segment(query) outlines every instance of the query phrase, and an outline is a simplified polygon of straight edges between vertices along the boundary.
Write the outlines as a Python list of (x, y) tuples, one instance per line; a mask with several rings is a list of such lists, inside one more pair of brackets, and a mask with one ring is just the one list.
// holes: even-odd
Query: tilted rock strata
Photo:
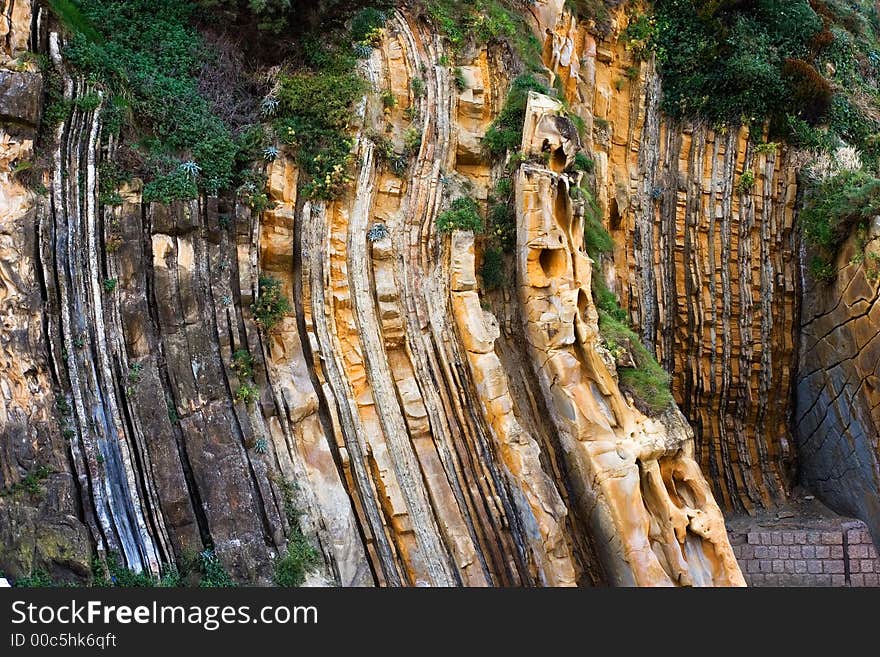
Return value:
[[(275, 206), (259, 214), (229, 198), (143, 205), (137, 180), (122, 190), (122, 205), (98, 205), (99, 164), (117, 145), (102, 133), (99, 110), (76, 108), (54, 134), (48, 196), (34, 199), (4, 170), (2, 268), (8, 322), (3, 327), (3, 482), (8, 488), (40, 464), (51, 471), (39, 492), (0, 498), (0, 509), (17, 533), (3, 533), (3, 567), (14, 577), (38, 568), (86, 577), (91, 555), (116, 553), (129, 568), (154, 572), (210, 547), (238, 581), (271, 583), (273, 559), (285, 552), (296, 507), (300, 529), (322, 557), (308, 583), (351, 585), (427, 585), (742, 584), (717, 507), (691, 454), (691, 434), (674, 411), (666, 422), (645, 418), (625, 401), (597, 343), (596, 315), (590, 297), (590, 263), (582, 249), (582, 222), (568, 196), (567, 166), (576, 132), (552, 99), (535, 95), (526, 128), (526, 147), (535, 154), (551, 141), (549, 167), (526, 163), (517, 174), (519, 287), (504, 291), (496, 315), (485, 310), (475, 272), (481, 246), (470, 234), (438, 235), (435, 218), (462, 189), (484, 200), (497, 173), (483, 155), (480, 140), (502, 105), (507, 83), (504, 65), (489, 49), (476, 52), (459, 91), (448, 67), (438, 65), (444, 44), (425, 24), (395, 12), (363, 71), (377, 89), (390, 89), (398, 103), (386, 110), (374, 92), (364, 97), (356, 135), (354, 179), (340, 200), (311, 202), (297, 196), (299, 172), (285, 152), (268, 167), (268, 193)], [(411, 127), (421, 131), (421, 143), (402, 176), (382, 165), (367, 135), (389, 124), (396, 146)], [(263, 274), (276, 278), (293, 307), (271, 331), (259, 330), (251, 309)], [(41, 28), (68, 100), (93, 91), (63, 65), (60, 35)], [(31, 144), (17, 133), (3, 139), (5, 163), (20, 157)], [(235, 353), (252, 358), (251, 372), (235, 366)], [(370, 239), (369, 230), (384, 223), (389, 236)], [(423, 78), (425, 95), (413, 94), (413, 78)], [(241, 390), (259, 391), (252, 403)]]
[(692, 455), (692, 436), (675, 409), (662, 421), (646, 418), (626, 402), (598, 349), (598, 318), (590, 292), (591, 262), (584, 249), (582, 211), (576, 214), (570, 194), (571, 179), (563, 172), (573, 159), (577, 134), (570, 121), (559, 116), (559, 102), (531, 93), (527, 110), (522, 151), (527, 155), (549, 154), (548, 165), (522, 164), (516, 179), (519, 295), (532, 358), (567, 459), (579, 485), (577, 502), (587, 510), (600, 545), (600, 554), (612, 583), (627, 585), (745, 585), (727, 538), (723, 517)]
[[(660, 81), (652, 62), (638, 62), (618, 37), (627, 19), (622, 11), (615, 13), (616, 30), (605, 39), (597, 39), (562, 9), (562, 2), (549, 0), (541, 5), (542, 26), (548, 27), (543, 59), (559, 79), (570, 107), (587, 122), (587, 149), (596, 161), (597, 201), (617, 247), (603, 271), (646, 344), (673, 376), (673, 393), (695, 431), (698, 460), (711, 481), (720, 505), (733, 510), (767, 507), (784, 499), (791, 484), (794, 454), (791, 444), (791, 401), (799, 288), (795, 229), (796, 166), (784, 144), (759, 151), (746, 129), (715, 132), (704, 125), (675, 123), (660, 114)], [(754, 173), (754, 185), (740, 186), (744, 170)]]

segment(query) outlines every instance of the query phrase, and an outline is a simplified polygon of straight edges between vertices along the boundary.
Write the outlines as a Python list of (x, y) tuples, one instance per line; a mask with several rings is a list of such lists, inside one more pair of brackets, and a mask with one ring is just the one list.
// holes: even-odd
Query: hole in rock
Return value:
[(539, 257), (540, 266), (546, 278), (558, 278), (564, 275), (567, 269), (567, 263), (566, 252), (561, 249), (543, 249)]
[(563, 148), (561, 146), (552, 151), (550, 162), (550, 169), (557, 173), (562, 173), (566, 166), (567, 158)]
[(611, 198), (609, 205), (609, 224), (612, 229), (620, 229), (621, 219), (617, 201), (615, 198)]

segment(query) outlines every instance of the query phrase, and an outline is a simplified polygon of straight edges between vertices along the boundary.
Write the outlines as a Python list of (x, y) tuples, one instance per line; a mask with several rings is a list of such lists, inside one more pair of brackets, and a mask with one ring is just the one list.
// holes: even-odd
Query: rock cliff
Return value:
[[(795, 480), (795, 441), (806, 482), (878, 532), (877, 475), (872, 312), (877, 283), (843, 258), (836, 288), (802, 286), (797, 229), (797, 164), (788, 146), (750, 137), (747, 130), (674, 122), (659, 111), (660, 80), (652, 60), (639, 61), (620, 36), (628, 17), (621, 7), (603, 37), (555, 0), (539, 0), (518, 11), (540, 44), (545, 93), (527, 93), (519, 151), (499, 160), (486, 154), (484, 140), (523, 64), (503, 43), (455, 50), (410, 2), (392, 11), (357, 66), (368, 85), (352, 113), (350, 172), (337, 199), (304, 194), (299, 163), (284, 147), (266, 159), (262, 208), (230, 192), (165, 203), (145, 201), (140, 179), (118, 182), (114, 204), (102, 197), (105, 163), (126, 146), (106, 125), (105, 91), (64, 58), (65, 31), (44, 5), (18, 0), (4, 4), (0, 121), (0, 569), (17, 578), (41, 569), (58, 578), (86, 582), (103, 562), (154, 575), (215, 558), (235, 581), (271, 584), (284, 554), (302, 553), (307, 584), (353, 586), (744, 585), (721, 511), (750, 511), (784, 501)], [(643, 343), (671, 375), (674, 403), (652, 414), (628, 393), (618, 374), (628, 355), (614, 352), (601, 335), (592, 277), (607, 280)], [(471, 197), (484, 215), (502, 178), (510, 178), (514, 230), (510, 255), (501, 257), (506, 282), (494, 290), (487, 280), (488, 240), (463, 226), (440, 231), (437, 220), (457, 198)], [(50, 162), (42, 179), (26, 188), (17, 165), (33, 158), (45, 83), (51, 76), (70, 112), (44, 137)], [(609, 255), (588, 254), (585, 243), (586, 188), (592, 188), (615, 247)], [(573, 166), (579, 152), (595, 160), (592, 172)], [(792, 391), (798, 359), (811, 365)], [(260, 310), (275, 299), (271, 324)], [(42, 70), (28, 52), (47, 56)]]

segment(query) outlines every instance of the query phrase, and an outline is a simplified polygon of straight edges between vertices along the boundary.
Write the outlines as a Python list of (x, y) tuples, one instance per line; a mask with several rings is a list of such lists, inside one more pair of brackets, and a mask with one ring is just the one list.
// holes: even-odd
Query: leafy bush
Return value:
[(374, 7), (366, 7), (354, 15), (351, 21), (351, 26), (350, 30), (352, 40), (357, 43), (366, 43), (373, 44), (377, 30), (381, 29), (387, 19), (385, 13)]
[(510, 47), (527, 66), (533, 70), (541, 70), (541, 44), (533, 35), (523, 15), (522, 3), (517, 0), (427, 0), (424, 4), (426, 15), (451, 45), (453, 52), (459, 52), (469, 40), (479, 45), (490, 43), (504, 44)]
[(45, 588), (58, 586), (47, 572), (41, 569), (34, 569), (29, 576), (17, 578), (14, 582), (15, 588)]
[(805, 194), (804, 206), (800, 214), (800, 222), (804, 236), (809, 244), (824, 250), (832, 255), (851, 232), (854, 226), (880, 213), (880, 179), (861, 171), (844, 170), (830, 178), (809, 187)]
[(353, 58), (330, 52), (325, 67), (319, 70), (301, 71), (280, 77), (281, 88), (278, 96), (280, 104), (275, 124), (276, 132), (283, 141), (295, 148), (297, 162), (313, 179), (305, 188), (306, 194), (314, 198), (333, 199), (340, 195), (349, 181), (347, 170), (350, 163), (352, 140), (348, 133), (353, 115), (352, 106), (365, 90), (365, 83), (357, 76)]
[(248, 405), (252, 404), (259, 400), (260, 395), (258, 390), (255, 385), (249, 382), (243, 382), (238, 388), (234, 396), (235, 400), (242, 402)]
[(244, 349), (240, 349), (233, 353), (232, 358), (232, 367), (239, 379), (247, 379), (253, 376), (253, 358), (248, 351)]
[[(80, 0), (77, 4), (78, 16), (69, 13), (70, 2), (52, 3), (73, 34), (65, 53), (69, 62), (89, 79), (102, 84), (107, 91), (107, 105), (112, 108), (130, 107), (130, 127), (143, 138), (139, 141), (147, 152), (168, 158), (187, 152), (203, 168), (199, 181), (166, 180), (144, 190), (150, 199), (164, 201), (176, 198), (191, 198), (198, 193), (198, 186), (211, 194), (229, 188), (237, 174), (236, 167), (237, 146), (231, 130), (214, 112), (209, 101), (200, 94), (197, 75), (208, 54), (201, 37), (190, 24), (194, 5), (173, 0)], [(97, 97), (87, 95), (76, 101), (84, 110), (96, 106)], [(160, 178), (171, 175), (170, 171), (145, 171), (148, 177)], [(118, 112), (117, 121), (125, 114)]]
[(282, 318), (286, 314), (291, 310), (290, 303), (281, 290), (281, 282), (276, 278), (269, 276), (260, 276), (259, 281), (259, 290), (258, 297), (251, 307), (258, 325), (267, 333), (271, 331)]
[(790, 89), (783, 77), (783, 63), (786, 58), (799, 58), (808, 54), (810, 37), (822, 29), (822, 23), (806, 0), (762, 0), (744, 3), (728, 0), (710, 3), (698, 3), (693, 0), (659, 0), (655, 6), (655, 26), (651, 39), (663, 80), (663, 110), (676, 117), (703, 117), (715, 122), (759, 121), (774, 116), (782, 116), (794, 106)]
[(593, 173), (595, 166), (595, 162), (584, 153), (579, 151), (575, 155), (573, 167), (576, 171), (581, 171), (587, 173)]
[(736, 191), (741, 194), (747, 194), (754, 186), (756, 180), (754, 172), (748, 169), (743, 171), (736, 185)]
[(198, 565), (201, 575), (199, 583), (199, 587), (208, 588), (235, 587), (235, 584), (212, 549), (201, 551), (198, 556)]
[(483, 229), (483, 223), (476, 203), (471, 197), (461, 197), (452, 202), (450, 209), (439, 214), (437, 218), (437, 229), (441, 232), (450, 232), (454, 230), (469, 230), (479, 234)]
[(511, 85), (503, 107), (498, 116), (488, 129), (483, 140), (483, 145), (490, 155), (497, 157), (503, 156), (508, 150), (518, 150), (522, 141), (522, 132), (529, 92), (534, 91), (545, 94), (549, 93), (549, 89), (538, 81), (531, 75), (523, 75), (516, 78)]
[(501, 287), (505, 282), (505, 278), (503, 268), (503, 255), (501, 250), (490, 246), (483, 254), (483, 260), (480, 273), (483, 283), (484, 289), (491, 290)]
[(286, 553), (276, 559), (274, 566), (274, 581), (278, 586), (291, 587), (301, 586), (305, 580), (306, 573), (320, 563), (320, 555), (311, 545), (303, 534), (300, 524), (301, 512), (295, 507), (293, 492), (293, 485), (289, 482), (281, 480), (276, 482), (281, 489), (284, 501), (284, 511), (289, 525), (290, 531)]

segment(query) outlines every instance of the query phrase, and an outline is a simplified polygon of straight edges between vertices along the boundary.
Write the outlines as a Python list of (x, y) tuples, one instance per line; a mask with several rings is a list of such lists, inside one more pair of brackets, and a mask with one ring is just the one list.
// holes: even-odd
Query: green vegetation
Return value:
[[(663, 80), (663, 110), (676, 117), (704, 117), (717, 123), (740, 122), (751, 123), (773, 117), (783, 117), (795, 107), (793, 102), (803, 80), (799, 79), (801, 62), (810, 55), (810, 38), (822, 29), (822, 22), (806, 0), (761, 0), (746, 3), (729, 0), (702, 4), (689, 0), (657, 0), (654, 21), (636, 18), (633, 28), (633, 41), (655, 51)], [(797, 109), (808, 120), (819, 119), (824, 111), (821, 107)], [(798, 73), (784, 70), (787, 62), (799, 69)], [(808, 109), (819, 111), (807, 116)]]
[(494, 157), (501, 157), (509, 150), (518, 150), (522, 141), (522, 132), (529, 92), (534, 91), (545, 94), (551, 93), (549, 89), (538, 81), (531, 75), (523, 75), (516, 78), (512, 84), (502, 109), (487, 131), (483, 141), (483, 145), (488, 153)]
[(60, 586), (51, 577), (48, 573), (41, 569), (34, 569), (29, 576), (21, 577), (14, 581), (15, 588), (46, 588)]
[(294, 489), (292, 484), (283, 480), (276, 480), (277, 484), (281, 490), (284, 501), (284, 510), (289, 526), (289, 532), (287, 549), (285, 554), (277, 558), (274, 565), (274, 581), (278, 586), (289, 587), (298, 587), (304, 583), (307, 572), (320, 563), (320, 556), (302, 532), (300, 525), (301, 512), (296, 508), (294, 501)]
[(253, 358), (247, 350), (242, 349), (232, 353), (232, 367), (239, 379), (243, 380), (248, 379), (253, 376)]
[(475, 201), (469, 197), (461, 197), (453, 201), (449, 209), (439, 214), (437, 218), (437, 229), (441, 232), (451, 232), (454, 230), (469, 230), (479, 234), (483, 229), (483, 222), (480, 216), (478, 207)]
[(213, 549), (208, 549), (199, 553), (197, 559), (196, 563), (199, 575), (199, 587), (206, 588), (222, 588), (235, 587), (236, 585), (224, 568)]
[(804, 205), (799, 218), (804, 237), (817, 251), (811, 262), (810, 270), (820, 281), (832, 280), (836, 274), (831, 264), (838, 249), (856, 226), (864, 226), (870, 218), (880, 213), (880, 179), (863, 171), (844, 170), (809, 187), (805, 194)]
[(21, 493), (27, 493), (33, 495), (37, 495), (43, 491), (43, 483), (53, 472), (46, 466), (38, 466), (37, 468), (27, 473), (23, 479), (4, 489), (0, 489), (0, 497), (12, 496)]
[(281, 282), (276, 278), (269, 276), (260, 276), (259, 281), (259, 292), (256, 301), (252, 304), (251, 309), (254, 314), (256, 323), (268, 334), (286, 314), (291, 311), (289, 300), (285, 297), (281, 289)]
[(599, 310), (599, 327), (603, 342), (612, 354), (617, 355), (622, 348), (629, 353), (636, 367), (626, 367), (618, 366), (619, 381), (623, 390), (630, 392), (640, 407), (652, 415), (660, 414), (671, 404), (673, 399), (669, 389), (670, 377), (643, 345), (637, 335), (625, 324), (604, 311)]
[(116, 288), (118, 283), (117, 279), (113, 278), (109, 279), (105, 279), (103, 282), (103, 287), (105, 292), (109, 294), (113, 292)]
[(366, 91), (365, 82), (357, 75), (353, 56), (319, 48), (312, 55), (314, 62), (311, 68), (280, 76), (279, 107), (273, 127), (280, 140), (294, 148), (297, 162), (312, 179), (303, 189), (309, 197), (321, 199), (335, 199), (342, 193), (350, 179), (348, 172), (351, 160), (352, 139), (349, 134), (353, 103)]
[(248, 382), (244, 382), (237, 389), (234, 396), (235, 400), (242, 402), (248, 405), (252, 404), (259, 400), (260, 394), (256, 386), (252, 383)]
[(756, 178), (753, 171), (748, 169), (743, 171), (736, 185), (736, 191), (741, 194), (747, 194), (754, 186)]
[(572, 165), (575, 171), (581, 171), (587, 173), (593, 173), (595, 166), (595, 162), (584, 153), (579, 151), (575, 155), (574, 161)]
[(630, 393), (640, 409), (651, 415), (662, 413), (673, 400), (669, 387), (671, 377), (659, 364), (628, 325), (626, 311), (620, 307), (618, 298), (608, 287), (598, 263), (601, 256), (612, 254), (615, 242), (603, 225), (598, 206), (590, 190), (581, 190), (586, 196), (584, 246), (594, 262), (591, 280), (591, 291), (599, 318), (599, 329), (603, 344), (616, 359), (628, 353), (636, 367), (618, 365), (617, 369), (622, 389)]
[[(239, 172), (239, 146), (232, 128), (214, 113), (211, 102), (199, 92), (198, 72), (209, 56), (202, 39), (190, 24), (194, 5), (170, 0), (78, 0), (52, 3), (56, 13), (72, 35), (65, 54), (71, 65), (80, 70), (90, 82), (104, 90), (104, 106), (126, 118), (125, 122), (144, 157), (144, 171), (140, 172), (147, 180), (144, 198), (166, 202), (194, 197), (200, 190), (213, 193), (232, 187)], [(199, 166), (198, 176), (189, 176), (179, 171), (181, 153)], [(76, 100), (82, 110), (97, 109), (101, 99), (93, 93)]]
[(512, 179), (508, 177), (503, 177), (498, 180), (493, 191), (489, 196), (488, 225), (488, 231), (491, 242), (505, 253), (512, 253), (516, 244), (516, 220)]
[(534, 36), (524, 18), (521, 3), (516, 0), (426, 0), (423, 4), (426, 15), (449, 43), (454, 53), (458, 53), (468, 41), (478, 44), (502, 44), (507, 46), (532, 70), (541, 70), (541, 44)]
[(637, 58), (655, 51), (663, 82), (663, 110), (675, 117), (702, 118), (717, 124), (737, 123), (758, 124), (769, 120), (772, 132), (805, 147), (827, 150), (836, 147), (841, 139), (862, 151), (868, 164), (876, 165), (880, 156), (880, 141), (876, 137), (880, 124), (880, 114), (877, 110), (880, 19), (877, 8), (866, 0), (759, 0), (744, 2), (733, 0), (697, 4), (694, 0), (657, 0), (653, 16), (634, 14), (624, 34)]
[(500, 249), (493, 247), (488, 247), (483, 254), (483, 260), (480, 272), (484, 290), (491, 290), (499, 288), (505, 283), (506, 279), (504, 272), (504, 265), (503, 254)]

